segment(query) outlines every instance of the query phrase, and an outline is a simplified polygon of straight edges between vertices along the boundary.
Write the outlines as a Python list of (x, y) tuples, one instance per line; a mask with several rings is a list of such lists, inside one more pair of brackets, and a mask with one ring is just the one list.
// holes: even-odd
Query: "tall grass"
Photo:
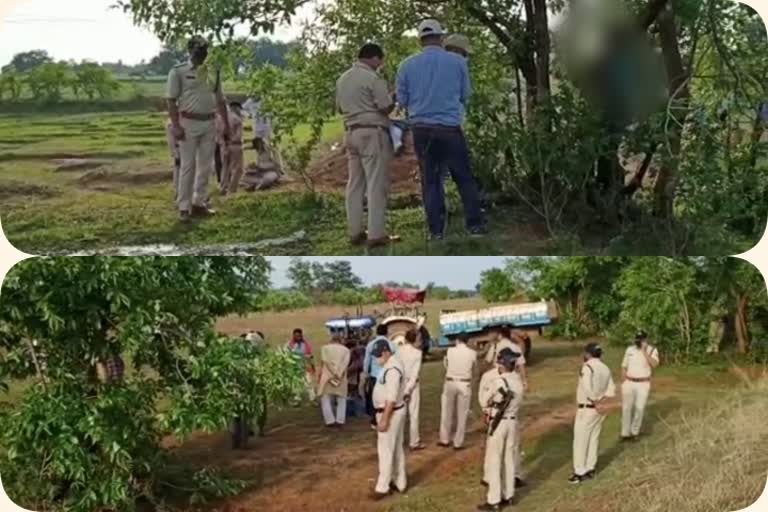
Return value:
[(671, 427), (667, 427), (658, 443), (653, 443), (639, 459), (625, 459), (617, 470), (622, 473), (623, 485), (617, 487), (610, 497), (598, 500), (601, 506), (592, 510), (621, 510), (625, 512), (683, 512), (724, 512), (740, 510), (751, 505), (759, 498), (765, 487), (768, 468), (768, 373), (761, 378), (746, 384), (743, 389), (723, 390), (722, 396), (713, 396), (708, 407), (693, 414), (684, 415)]

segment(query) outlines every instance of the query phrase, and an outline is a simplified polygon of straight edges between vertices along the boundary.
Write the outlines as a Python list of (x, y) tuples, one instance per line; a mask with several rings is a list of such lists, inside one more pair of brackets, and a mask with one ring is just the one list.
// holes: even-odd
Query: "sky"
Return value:
[[(412, 283), (424, 287), (431, 282), (455, 289), (474, 289), (479, 282), (481, 273), (486, 270), (496, 267), (503, 267), (508, 257), (380, 257), (364, 256), (360, 257), (306, 257), (301, 259), (307, 261), (325, 263), (342, 260), (351, 262), (353, 271), (368, 285), (391, 281)], [(291, 283), (286, 274), (291, 261), (291, 257), (267, 257), (273, 268), (272, 281), (274, 286), (280, 288), (289, 286)]]
[[(130, 16), (109, 7), (115, 4), (115, 0), (0, 0), (0, 66), (7, 64), (16, 53), (37, 49), (47, 50), (55, 60), (91, 60), (99, 62), (116, 62), (120, 60), (127, 64), (135, 64), (143, 60), (149, 60), (159, 52), (162, 44), (149, 30), (135, 26)], [(312, 10), (306, 8), (298, 13), (298, 22), (278, 29), (272, 38), (289, 41), (299, 34), (300, 21), (309, 18)]]

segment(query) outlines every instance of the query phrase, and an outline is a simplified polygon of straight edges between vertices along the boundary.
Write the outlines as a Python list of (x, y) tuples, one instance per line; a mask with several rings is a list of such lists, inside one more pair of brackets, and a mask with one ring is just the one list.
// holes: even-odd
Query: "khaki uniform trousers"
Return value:
[(409, 444), (411, 448), (416, 447), (420, 444), (419, 420), (420, 402), (420, 384), (416, 384), (411, 394), (410, 400), (407, 405), (408, 420), (409, 426)]
[(516, 442), (519, 428), (515, 419), (502, 419), (497, 429), (492, 436), (488, 436), (486, 442), (485, 464), (486, 480), (488, 484), (487, 503), (494, 505), (499, 504), (502, 499), (510, 499), (514, 496), (516, 472)]
[[(341, 425), (345, 424), (346, 419), (347, 399), (346, 397), (329, 394), (325, 394), (321, 396), (321, 408), (324, 421), (327, 426), (337, 424)], [(335, 415), (334, 412), (334, 399), (335, 401)]]
[[(459, 448), (463, 447), (466, 431), (467, 419), (470, 405), (471, 393), (471, 382), (451, 381), (446, 380), (441, 399), (441, 411), (440, 442), (443, 444), (448, 444), (453, 431), (453, 443), (454, 447)], [(455, 420), (455, 431), (453, 429)]]
[(622, 437), (638, 436), (642, 426), (643, 418), (648, 399), (651, 386), (651, 382), (635, 382), (627, 380), (622, 385)]
[(237, 193), (240, 182), (244, 173), (244, 151), (242, 145), (229, 145), (225, 151), (224, 164), (221, 187), (224, 192), (231, 193)]
[[(524, 475), (522, 468), (522, 422), (519, 413), (518, 414), (515, 423), (516, 430), (514, 438), (514, 453), (515, 473), (515, 477), (523, 479)], [(487, 483), (489, 482), (489, 474), (488, 459), (486, 455), (484, 464), (483, 475), (483, 481)], [(486, 445), (486, 451), (487, 449), (487, 443)]]
[(577, 410), (574, 426), (573, 459), (574, 474), (582, 476), (590, 471), (595, 470), (599, 446), (599, 439), (601, 432), (603, 422), (605, 417), (592, 408), (585, 408)]
[[(379, 468), (379, 475), (375, 489), (377, 493), (384, 494), (389, 492), (391, 482), (395, 485), (399, 491), (404, 491), (407, 487), (404, 442), (404, 432), (406, 411), (404, 407), (393, 412), (388, 431), (383, 433), (379, 431), (377, 445)], [(377, 423), (381, 423), (382, 413), (377, 413), (376, 417)]]
[(393, 147), (387, 131), (382, 128), (359, 128), (346, 133), (346, 142), (348, 153), (349, 179), (346, 194), (346, 203), (349, 232), (350, 237), (355, 237), (364, 232), (364, 200), (368, 197), (368, 239), (380, 239), (387, 235), (386, 220), (390, 182), (390, 167), (393, 156)]
[(180, 143), (181, 165), (178, 190), (177, 206), (180, 211), (190, 211), (192, 206), (204, 206), (208, 198), (208, 183), (214, 167), (215, 138), (216, 134), (214, 121), (200, 121), (181, 118), (181, 124), (185, 132), (185, 138)]

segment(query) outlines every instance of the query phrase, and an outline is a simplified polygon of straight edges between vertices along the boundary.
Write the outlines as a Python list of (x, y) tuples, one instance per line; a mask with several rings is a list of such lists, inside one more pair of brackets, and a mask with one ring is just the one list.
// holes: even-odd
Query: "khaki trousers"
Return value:
[(214, 167), (215, 135), (215, 125), (213, 121), (199, 121), (182, 118), (181, 124), (185, 132), (185, 138), (180, 143), (181, 165), (179, 176), (179, 182), (177, 204), (179, 211), (190, 211), (192, 206), (204, 206), (208, 198), (208, 183)]
[(651, 382), (634, 382), (627, 380), (622, 385), (622, 437), (638, 436), (642, 426), (643, 418), (648, 399), (651, 386)]
[(510, 499), (514, 496), (516, 471), (516, 441), (518, 429), (517, 421), (513, 419), (502, 419), (497, 429), (492, 436), (488, 436), (486, 443), (485, 465), (486, 479), (488, 484), (487, 503), (494, 505), (499, 504), (502, 499)]
[[(394, 483), (398, 490), (403, 491), (407, 488), (407, 482), (404, 445), (405, 407), (393, 412), (388, 431), (383, 433), (379, 431), (377, 445), (379, 468), (379, 475), (375, 489), (377, 493), (384, 494), (390, 492), (390, 484)], [(382, 414), (378, 413), (376, 417), (377, 422), (381, 422)]]
[(237, 193), (240, 182), (244, 173), (244, 151), (241, 145), (227, 147), (225, 153), (221, 187), (223, 191), (230, 193)]
[(364, 200), (368, 197), (368, 239), (379, 239), (387, 236), (386, 225), (387, 206), (390, 187), (390, 167), (393, 156), (392, 143), (386, 130), (374, 128), (360, 128), (346, 133), (346, 142), (348, 156), (349, 178), (346, 195), (346, 203), (349, 232), (350, 237), (356, 237), (364, 232)]
[(582, 476), (590, 471), (595, 470), (599, 446), (599, 439), (603, 422), (605, 417), (597, 413), (595, 409), (587, 408), (577, 410), (574, 426), (573, 459), (574, 474)]
[[(321, 408), (324, 420), (326, 425), (345, 424), (346, 416), (347, 401), (346, 397), (337, 396), (335, 395), (326, 394), (321, 396)], [(333, 404), (334, 399), (335, 401), (335, 415)]]
[[(471, 393), (471, 382), (449, 381), (446, 380), (441, 399), (441, 409), (440, 442), (447, 445), (450, 441), (451, 433), (455, 432), (453, 437), (453, 443), (454, 447), (459, 448), (463, 447), (465, 436), (467, 419), (470, 405)], [(454, 420), (455, 422), (455, 431), (454, 430)]]
[(420, 384), (417, 383), (411, 394), (411, 398), (407, 405), (407, 411), (409, 427), (409, 444), (411, 448), (416, 447), (420, 444), (419, 420), (420, 400)]

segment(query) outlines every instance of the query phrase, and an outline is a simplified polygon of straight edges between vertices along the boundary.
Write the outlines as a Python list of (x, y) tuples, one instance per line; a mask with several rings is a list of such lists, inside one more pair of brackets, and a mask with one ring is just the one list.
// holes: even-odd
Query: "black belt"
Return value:
[(578, 408), (581, 409), (587, 408), (592, 409), (596, 408), (594, 404), (578, 404)]
[(501, 418), (502, 420), (507, 419), (512, 420), (516, 420), (516, 416), (505, 416)]
[[(385, 409), (386, 408), (376, 408), (375, 411), (378, 414), (384, 413)], [(403, 404), (399, 406), (394, 408), (393, 411), (396, 411), (404, 408), (405, 406), (405, 404)]]
[(446, 381), (453, 382), (464, 382), (469, 383), (473, 381), (470, 379), (466, 379), (450, 378), (446, 378)]
[(417, 124), (413, 126), (413, 130), (428, 130), (444, 132), (455, 133), (462, 133), (462, 127), (458, 126), (436, 125), (422, 124)]
[(350, 125), (345, 127), (346, 131), (350, 132), (355, 130), (362, 129), (378, 129), (385, 130), (388, 128), (386, 127), (381, 125), (365, 124), (358, 124), (356, 125)]

